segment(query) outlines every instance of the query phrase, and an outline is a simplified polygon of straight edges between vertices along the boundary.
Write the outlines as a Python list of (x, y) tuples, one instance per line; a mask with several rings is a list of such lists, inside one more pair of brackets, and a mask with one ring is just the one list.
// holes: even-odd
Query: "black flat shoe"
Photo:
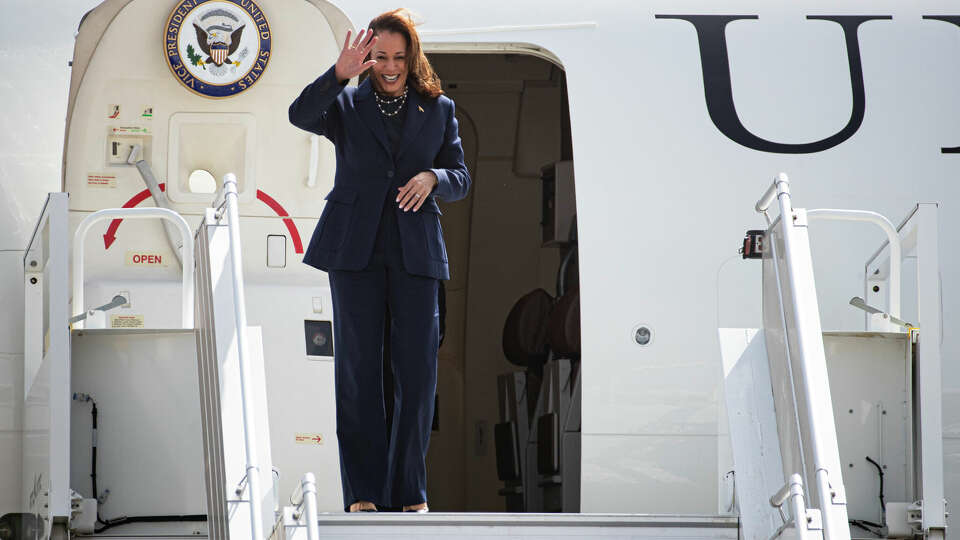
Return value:
[(352, 511), (348, 509), (348, 513), (365, 512), (376, 512), (378, 511), (374, 505), (374, 508), (367, 508), (354, 510)]
[(425, 505), (423, 508), (419, 509), (409, 509), (403, 510), (403, 512), (410, 513), (427, 513), (429, 512), (429, 508)]

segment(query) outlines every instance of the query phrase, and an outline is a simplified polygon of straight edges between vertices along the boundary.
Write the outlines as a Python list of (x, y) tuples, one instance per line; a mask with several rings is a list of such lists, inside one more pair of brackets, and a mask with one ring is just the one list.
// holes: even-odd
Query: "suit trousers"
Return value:
[[(381, 507), (397, 507), (427, 502), (425, 460), (430, 438), (437, 380), (437, 354), (439, 342), (438, 279), (406, 273), (403, 265), (398, 230), (393, 213), (396, 204), (386, 201), (375, 245), (368, 267), (359, 271), (332, 270), (328, 271), (334, 314), (336, 420), (344, 507), (361, 500), (370, 501)], [(387, 315), (390, 319), (389, 349), (394, 381), (392, 426), (387, 427), (383, 390), (384, 327)]]

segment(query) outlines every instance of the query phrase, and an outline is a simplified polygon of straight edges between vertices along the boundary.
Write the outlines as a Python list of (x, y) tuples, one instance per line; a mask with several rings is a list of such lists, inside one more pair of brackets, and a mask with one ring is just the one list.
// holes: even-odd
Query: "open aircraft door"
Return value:
[[(203, 275), (216, 261), (197, 258), (197, 310), (180, 297), (191, 241), (155, 220), (137, 220), (127, 213), (80, 227), (86, 218), (103, 209), (162, 207), (181, 217), (198, 243), (198, 254), (212, 245), (211, 207), (227, 173), (236, 173), (238, 217), (258, 240), (247, 256), (268, 260), (265, 268), (249, 269), (254, 280), (303, 275), (298, 263), (323, 204), (322, 195), (333, 185), (334, 146), (288, 125), (286, 104), (310, 81), (334, 63), (351, 22), (339, 8), (323, 0), (280, 2), (268, 0), (106, 0), (85, 15), (76, 34), (67, 111), (62, 173), (62, 194), (52, 194), (24, 262), (27, 277), (25, 350), (24, 388), (23, 503), (42, 537), (67, 534), (82, 516), (91, 519), (81, 500), (105, 499), (104, 486), (90, 494), (90, 409), (84, 387), (103, 388), (104, 399), (124, 408), (117, 396), (142, 397), (130, 402), (150, 413), (139, 427), (106, 421), (107, 411), (101, 402), (101, 426), (93, 431), (94, 461), (99, 437), (102, 479), (115, 467), (113, 496), (102, 518), (141, 513), (197, 514), (170, 508), (162, 487), (132, 476), (128, 466), (171, 450), (162, 425), (181, 422), (177, 412), (194, 402), (206, 417), (189, 419), (198, 425), (196, 450), (208, 453), (215, 447), (206, 424), (220, 422), (220, 416), (210, 416), (204, 386), (202, 358), (203, 294)], [(157, 357), (153, 369), (199, 368), (200, 374), (174, 384), (192, 397), (185, 401), (172, 392), (153, 402), (106, 364), (98, 375), (88, 369), (77, 341), (109, 340), (109, 332), (126, 333), (125, 342), (155, 335), (182, 341), (174, 350), (147, 344), (142, 357)], [(205, 501), (201, 491), (193, 494), (200, 517), (209, 513), (209, 535), (218, 536), (211, 502), (222, 507), (235, 499), (233, 485), (211, 500), (209, 484)], [(264, 421), (260, 441), (265, 445), (267, 466), (261, 472), (265, 493), (290, 492), (274, 486), (269, 458), (270, 437)], [(151, 456), (105, 448), (108, 441), (124, 438), (153, 446)], [(99, 361), (109, 361), (104, 351), (119, 351), (130, 360), (131, 343), (97, 345)], [(181, 460), (175, 468), (179, 477), (213, 474)], [(274, 264), (271, 236), (283, 232), (282, 264)], [(103, 308), (69, 332), (67, 318)], [(81, 279), (70, 281), (70, 261), (83, 260)], [(266, 517), (274, 517), (275, 499), (264, 507)], [(222, 453), (243, 451), (222, 443)], [(265, 535), (277, 521), (264, 519)], [(87, 242), (75, 240), (79, 228)], [(126, 305), (110, 301), (121, 295)], [(126, 408), (127, 419), (138, 416)], [(217, 319), (232, 319), (232, 311)]]

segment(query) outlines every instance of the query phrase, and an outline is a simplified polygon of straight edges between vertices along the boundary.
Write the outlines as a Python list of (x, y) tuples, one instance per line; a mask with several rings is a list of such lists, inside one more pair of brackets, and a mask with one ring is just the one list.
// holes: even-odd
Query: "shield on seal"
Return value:
[(226, 59), (229, 53), (229, 46), (223, 42), (217, 42), (210, 44), (210, 49), (211, 57), (216, 65), (221, 66)]

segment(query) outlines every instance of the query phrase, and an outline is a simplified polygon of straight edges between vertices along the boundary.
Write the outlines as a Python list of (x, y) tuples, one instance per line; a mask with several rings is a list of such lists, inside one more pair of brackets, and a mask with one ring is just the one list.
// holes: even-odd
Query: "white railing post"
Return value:
[(317, 489), (314, 473), (308, 472), (303, 475), (301, 486), (302, 484), (303, 502), (304, 506), (308, 540), (319, 540), (317, 505)]
[[(73, 261), (73, 312), (84, 313), (84, 255), (85, 239), (93, 223), (109, 219), (135, 219), (158, 218), (172, 223), (177, 227), (183, 241), (182, 258), (183, 263), (182, 274), (182, 327), (192, 329), (194, 325), (194, 256), (193, 239), (187, 222), (177, 213), (171, 210), (162, 208), (115, 208), (96, 211), (84, 218), (78, 226), (74, 236)], [(83, 328), (83, 321), (76, 323), (78, 328)]]
[(247, 320), (245, 305), (245, 300), (239, 220), (237, 180), (233, 173), (227, 173), (223, 179), (224, 202), (226, 207), (230, 257), (233, 280), (234, 310), (238, 349), (240, 373), (240, 382), (246, 461), (246, 475), (251, 517), (251, 540), (263, 540), (263, 531), (261, 506), (260, 474), (256, 448), (256, 430), (253, 397), (249, 387), (252, 380), (248, 355)]
[(919, 340), (917, 354), (917, 382), (919, 390), (920, 478), (922, 505), (921, 526), (926, 539), (944, 539), (946, 529), (946, 514), (944, 486), (943, 435), (942, 410), (942, 356), (941, 345), (943, 334), (941, 284), (939, 258), (939, 234), (936, 204), (924, 203), (918, 205), (915, 216), (916, 226), (917, 285)]

